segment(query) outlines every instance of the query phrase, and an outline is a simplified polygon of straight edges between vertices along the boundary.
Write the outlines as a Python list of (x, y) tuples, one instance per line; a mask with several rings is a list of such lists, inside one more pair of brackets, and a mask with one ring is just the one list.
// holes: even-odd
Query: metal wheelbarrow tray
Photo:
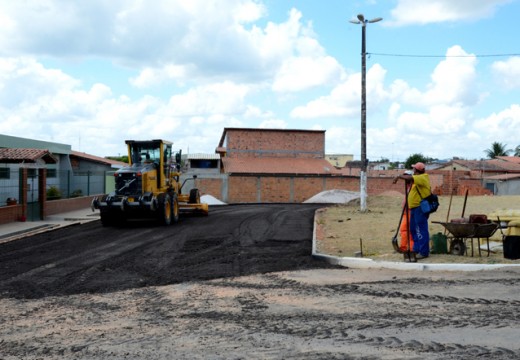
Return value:
[[(467, 249), (463, 239), (471, 239), (472, 252), (471, 256), (473, 256), (473, 237), (478, 239), (483, 238), (487, 239), (488, 251), (488, 257), (489, 255), (489, 239), (495, 232), (498, 228), (499, 224), (488, 221), (486, 224), (478, 223), (466, 223), (444, 222), (438, 222), (434, 221), (431, 223), (437, 223), (442, 225), (450, 232), (452, 239), (450, 243), (450, 253), (457, 255), (463, 255)], [(480, 241), (478, 241), (479, 245), (479, 256), (480, 254)]]

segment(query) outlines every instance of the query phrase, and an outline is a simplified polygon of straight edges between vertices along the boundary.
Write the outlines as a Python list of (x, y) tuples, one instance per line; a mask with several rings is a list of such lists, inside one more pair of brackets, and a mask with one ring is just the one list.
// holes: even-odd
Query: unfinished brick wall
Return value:
[[(300, 203), (323, 191), (336, 189), (359, 192), (359, 178), (347, 176), (231, 176), (227, 179), (213, 179), (211, 184), (209, 179), (197, 179), (199, 188), (203, 194), (208, 194), (228, 203), (254, 203), (258, 202), (269, 203), (281, 202), (292, 203)], [(479, 179), (456, 178), (446, 172), (439, 171), (439, 173), (429, 173), (432, 186), (432, 191), (439, 195), (450, 195), (451, 182), (445, 183), (446, 180), (456, 183), (454, 195), (464, 195), (467, 188), (470, 195), (492, 195), (490, 191), (482, 187)], [(390, 191), (394, 191), (404, 194), (404, 182), (400, 181), (393, 185), (393, 177), (387, 176), (385, 177), (368, 177), (367, 182), (367, 192), (369, 196), (378, 195)], [(228, 189), (227, 194), (222, 194), (221, 189)], [(221, 183), (227, 181), (226, 187)]]
[(287, 177), (263, 177), (259, 178), (260, 184), (260, 202), (274, 203), (283, 202), (281, 203), (293, 202), (292, 198), (291, 185), (291, 179)]
[(294, 191), (293, 202), (299, 203), (304, 201), (310, 198), (316, 194), (325, 190), (325, 178), (319, 177), (293, 177)]
[(324, 158), (325, 152), (325, 131), (277, 130), (265, 130), (259, 131), (251, 129), (226, 129), (226, 145), (227, 156), (235, 158), (238, 157), (288, 157), (311, 158)]
[(476, 196), (479, 195), (493, 195), (492, 191), (488, 189), (482, 187), (480, 179), (461, 179), (459, 185), (459, 194), (457, 195), (464, 195), (467, 191), (469, 196), (470, 195)]
[[(246, 177), (240, 177), (230, 176), (228, 179), (228, 203), (255, 203), (259, 201), (257, 191), (257, 186), (258, 178), (254, 176)], [(218, 196), (219, 195), (210, 194), (220, 199), (223, 199), (222, 195)]]
[[(223, 182), (221, 178), (205, 178), (203, 179), (199, 178), (195, 180), (194, 187), (198, 188), (201, 194), (201, 195), (210, 194), (214, 196), (214, 194), (221, 194), (222, 190), (222, 184)], [(188, 191), (183, 191), (183, 193), (188, 193)], [(222, 200), (221, 196), (217, 197)]]

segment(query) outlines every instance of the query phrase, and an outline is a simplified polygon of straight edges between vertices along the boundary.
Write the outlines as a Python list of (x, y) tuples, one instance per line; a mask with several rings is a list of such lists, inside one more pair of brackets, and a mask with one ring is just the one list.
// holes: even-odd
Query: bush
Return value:
[(70, 194), (70, 198), (74, 198), (83, 196), (82, 191), (81, 189), (77, 189), (75, 190)]
[(47, 200), (56, 200), (61, 198), (61, 193), (59, 189), (55, 186), (51, 186), (46, 192), (46, 196)]

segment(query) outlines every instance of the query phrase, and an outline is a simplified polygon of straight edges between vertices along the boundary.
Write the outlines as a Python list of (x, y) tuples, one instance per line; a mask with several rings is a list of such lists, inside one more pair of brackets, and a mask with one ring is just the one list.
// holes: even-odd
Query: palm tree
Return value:
[(493, 159), (499, 156), (508, 156), (511, 151), (510, 149), (506, 150), (506, 144), (504, 144), (497, 142), (493, 142), (491, 148), (484, 151), (489, 159)]

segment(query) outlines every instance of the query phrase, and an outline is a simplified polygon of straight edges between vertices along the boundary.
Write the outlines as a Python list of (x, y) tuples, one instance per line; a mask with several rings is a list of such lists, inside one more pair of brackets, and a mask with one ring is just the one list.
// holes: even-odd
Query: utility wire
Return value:
[(373, 55), (377, 56), (381, 56), (404, 57), (427, 58), (456, 58), (475, 57), (479, 58), (486, 57), (503, 57), (520, 56), (520, 53), (502, 54), (498, 54), (464, 55), (427, 55), (407, 54), (403, 54), (381, 53), (371, 53), (367, 52), (366, 54), (369, 56)]

